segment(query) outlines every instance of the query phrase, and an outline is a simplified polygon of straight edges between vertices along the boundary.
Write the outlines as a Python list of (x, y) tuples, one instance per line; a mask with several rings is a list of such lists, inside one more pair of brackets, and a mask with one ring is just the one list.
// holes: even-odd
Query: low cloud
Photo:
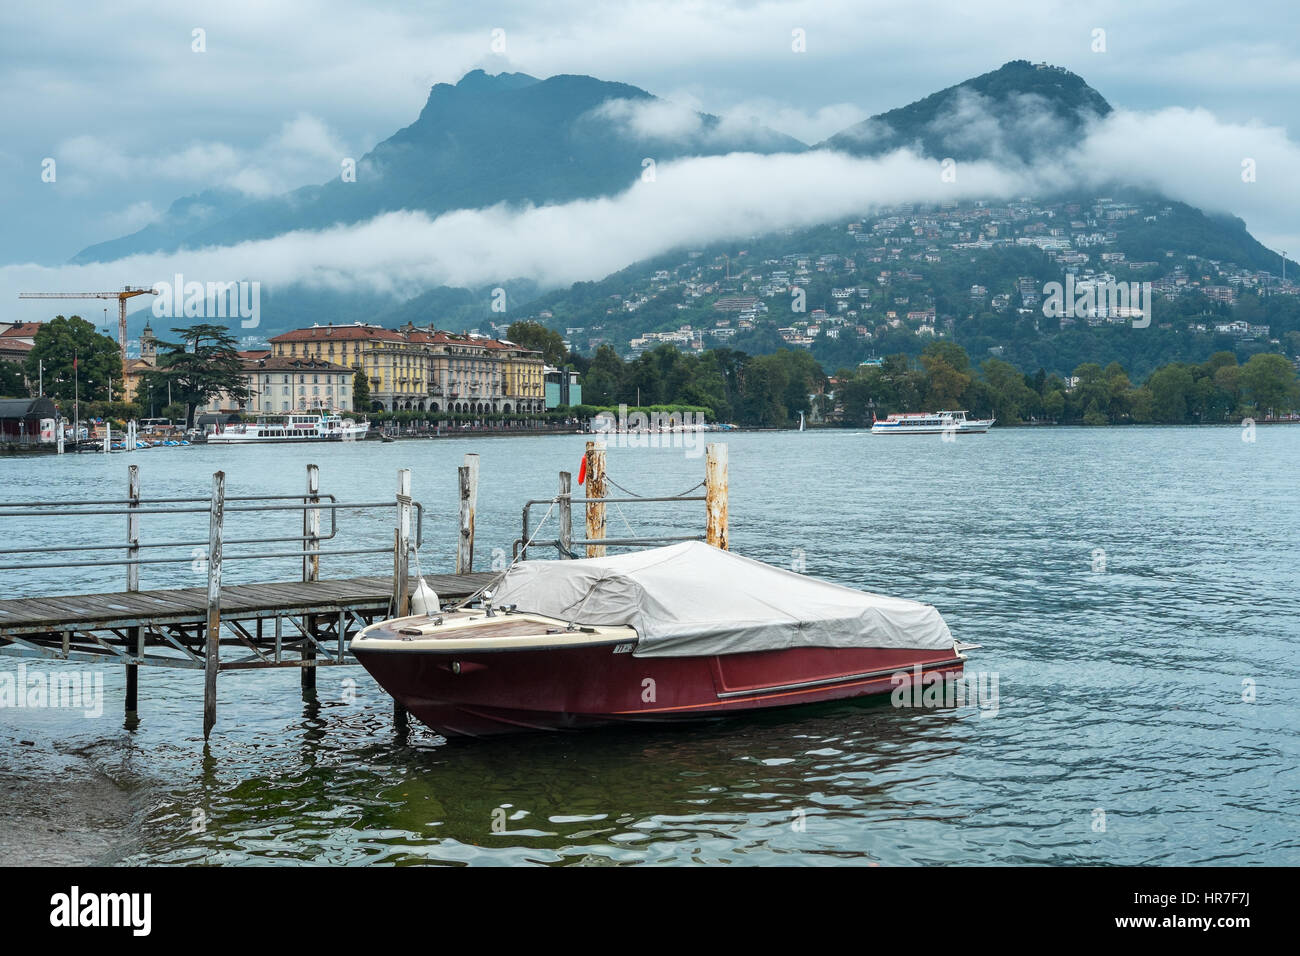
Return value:
[[(1052, 142), (1031, 166), (959, 161), (954, 182), (943, 181), (939, 162), (905, 149), (869, 160), (823, 150), (792, 154), (739, 153), (661, 162), (654, 182), (639, 181), (617, 196), (538, 207), (497, 206), (431, 216), (418, 212), (391, 212), (360, 224), (174, 254), (137, 256), (111, 263), (59, 268), (19, 265), (0, 268), (0, 294), (10, 303), (18, 290), (105, 287), (170, 280), (177, 271), (197, 281), (259, 280), (270, 292), (293, 284), (406, 296), (440, 284), (475, 287), (523, 278), (547, 288), (600, 278), (633, 262), (675, 248), (847, 220), (897, 203), (1045, 195), (1064, 190), (1093, 195), (1116, 184), (1144, 186), (1208, 210), (1240, 214), (1265, 243), (1300, 249), (1287, 217), (1300, 203), (1300, 148), (1277, 127), (1223, 123), (1204, 110), (1172, 109), (1146, 113), (1120, 111), (1095, 124), (1078, 141)], [(630, 111), (628, 122), (648, 122), (658, 136), (678, 128), (679, 115)], [(1254, 161), (1255, 182), (1242, 181), (1242, 160)]]
[(618, 196), (546, 206), (518, 208), (505, 206), (451, 212), (434, 218), (418, 212), (394, 212), (360, 224), (174, 254), (133, 256), (116, 262), (61, 268), (13, 266), (0, 269), (0, 287), (6, 293), (29, 289), (165, 281), (178, 271), (197, 281), (258, 280), (272, 290), (298, 282), (313, 287), (411, 295), (431, 285), (477, 286), (521, 278), (551, 287), (602, 277), (630, 263), (671, 248), (818, 224), (904, 200), (1011, 195), (1023, 190), (1022, 180), (989, 165), (971, 164), (957, 183), (941, 183), (939, 164), (904, 151), (870, 161), (819, 151), (810, 153), (763, 155), (744, 153), (660, 163), (654, 182), (639, 181)]
[(722, 149), (789, 149), (793, 146), (781, 133), (767, 126), (756, 116), (737, 110), (729, 111), (720, 116), (710, 115), (665, 99), (647, 98), (643, 99), (614, 99), (606, 101), (585, 115), (587, 119), (609, 124), (616, 135), (649, 144), (671, 144), (681, 149), (716, 151)]

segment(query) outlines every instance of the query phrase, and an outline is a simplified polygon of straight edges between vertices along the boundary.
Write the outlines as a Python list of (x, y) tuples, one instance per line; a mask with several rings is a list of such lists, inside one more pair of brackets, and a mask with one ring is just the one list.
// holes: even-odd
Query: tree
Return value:
[(612, 346), (607, 344), (601, 344), (598, 348), (582, 383), (584, 401), (592, 405), (601, 406), (613, 404), (621, 391), (626, 369), (624, 362)]
[(1044, 414), (1052, 421), (1059, 421), (1064, 413), (1066, 405), (1065, 396), (1061, 390), (1051, 390), (1044, 396), (1043, 403)]
[(159, 371), (171, 385), (172, 401), (186, 407), (185, 419), (187, 427), (192, 427), (195, 407), (206, 404), (223, 392), (241, 406), (251, 398), (242, 361), (238, 354), (233, 336), (223, 326), (201, 323), (190, 327), (171, 329), (182, 338), (179, 343), (159, 343), (166, 351), (159, 355)]
[(1014, 423), (1020, 420), (1022, 411), (1032, 410), (1038, 395), (1025, 382), (1023, 375), (1009, 363), (997, 358), (990, 358), (981, 363), (981, 373), (989, 389), (993, 415), (1006, 423)]
[(352, 398), (352, 406), (355, 411), (369, 411), (371, 399), (370, 383), (367, 375), (360, 366), (353, 366), (354, 372)]
[(0, 360), (0, 397), (26, 397), (29, 393), (23, 372), (23, 366), (15, 362)]
[(937, 341), (928, 344), (923, 351), (920, 359), (928, 378), (927, 403), (935, 410), (959, 408), (963, 396), (971, 384), (972, 377), (969, 373), (969, 358), (964, 349), (952, 342)]
[(1258, 413), (1266, 415), (1286, 413), (1294, 409), (1300, 396), (1295, 369), (1285, 357), (1271, 353), (1261, 353), (1252, 356), (1241, 368), (1239, 379), (1242, 386), (1252, 401)]
[(1188, 401), (1192, 396), (1194, 383), (1191, 373), (1186, 366), (1176, 364), (1159, 368), (1148, 380), (1147, 385), (1152, 397), (1152, 415), (1156, 421), (1173, 424), (1181, 424), (1187, 421)]
[(544, 362), (556, 367), (562, 367), (566, 359), (567, 351), (562, 337), (559, 333), (536, 322), (528, 321), (515, 321), (507, 328), (506, 338), (510, 341), (529, 349), (543, 353)]
[(123, 378), (121, 357), (118, 345), (113, 339), (97, 332), (92, 324), (75, 315), (68, 319), (61, 315), (42, 325), (34, 338), (34, 347), (28, 354), (24, 368), (29, 381), (37, 381), (42, 364), (45, 395), (70, 402), (78, 395), (81, 401), (107, 400), (110, 379), (121, 389)]
[(748, 362), (743, 373), (740, 410), (743, 424), (773, 427), (784, 427), (789, 421), (788, 412), (783, 400), (790, 381), (790, 374), (782, 359), (774, 354), (755, 357)]

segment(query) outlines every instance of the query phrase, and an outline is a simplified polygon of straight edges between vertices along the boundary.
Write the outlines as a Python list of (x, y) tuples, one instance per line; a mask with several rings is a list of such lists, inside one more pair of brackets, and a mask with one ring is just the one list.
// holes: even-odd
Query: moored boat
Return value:
[(369, 422), (358, 422), (333, 414), (302, 413), (282, 415), (263, 415), (254, 423), (239, 423), (220, 426), (206, 436), (207, 444), (241, 444), (316, 441), (347, 441), (365, 439), (370, 427)]
[(524, 562), (510, 569), (480, 606), (378, 622), (363, 630), (351, 643), (352, 654), (409, 713), (447, 736), (479, 736), (526, 731), (575, 729), (621, 723), (664, 723), (713, 719), (743, 712), (888, 693), (915, 674), (960, 674), (965, 658), (938, 611), (930, 605), (856, 591), (693, 542), (607, 558)]
[(882, 420), (873, 420), (871, 434), (983, 434), (995, 423), (995, 419), (969, 419), (965, 410), (945, 411), (910, 413), (895, 413)]

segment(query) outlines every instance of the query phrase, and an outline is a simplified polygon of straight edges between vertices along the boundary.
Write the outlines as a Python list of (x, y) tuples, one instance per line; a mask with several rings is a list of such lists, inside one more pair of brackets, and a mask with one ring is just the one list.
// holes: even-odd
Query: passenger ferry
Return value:
[(996, 419), (968, 419), (966, 410), (946, 411), (890, 414), (886, 420), (873, 420), (871, 434), (979, 434), (987, 432)]
[(370, 422), (358, 422), (332, 414), (309, 413), (259, 417), (257, 423), (240, 423), (221, 426), (207, 437), (207, 444), (233, 444), (317, 441), (351, 441), (365, 438), (370, 428)]

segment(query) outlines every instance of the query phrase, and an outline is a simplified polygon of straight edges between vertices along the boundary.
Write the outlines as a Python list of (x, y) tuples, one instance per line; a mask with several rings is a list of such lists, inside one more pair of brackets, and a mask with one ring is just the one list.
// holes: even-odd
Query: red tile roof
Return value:
[(342, 325), (336, 326), (329, 325), (293, 330), (274, 337), (268, 340), (273, 343), (280, 343), (335, 340), (341, 341), (370, 340), (403, 341), (405, 337), (397, 331), (372, 326)]
[(440, 345), (482, 348), (486, 350), (517, 350), (524, 353), (539, 354), (518, 344), (429, 328), (417, 328), (411, 325), (395, 330), (366, 325), (329, 325), (293, 330), (269, 339), (273, 343), (373, 340), (436, 346)]

